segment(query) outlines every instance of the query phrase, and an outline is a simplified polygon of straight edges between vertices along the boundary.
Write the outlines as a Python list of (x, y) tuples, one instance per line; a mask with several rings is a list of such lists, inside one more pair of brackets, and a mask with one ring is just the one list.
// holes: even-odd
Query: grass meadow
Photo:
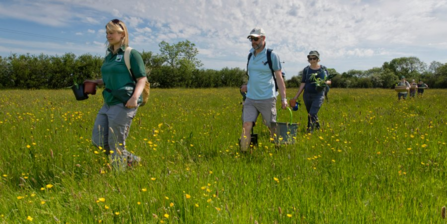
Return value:
[[(300, 124), (295, 144), (277, 147), (269, 141), (268, 129), (259, 121), (254, 130), (259, 136), (259, 145), (246, 155), (238, 152), (238, 140), (241, 130), (241, 96), (236, 88), (217, 89), (152, 89), (149, 104), (139, 108), (126, 143), (128, 150), (142, 157), (142, 164), (120, 173), (109, 169), (107, 157), (91, 144), (90, 138), (94, 119), (102, 104), (101, 93), (82, 101), (76, 101), (71, 90), (1, 90), (0, 103), (0, 223), (260, 223), (445, 223), (440, 209), (447, 204), (446, 170), (447, 166), (447, 117), (446, 108), (447, 90), (427, 89), (423, 97), (399, 102), (395, 91), (380, 89), (330, 89), (329, 103), (325, 102), (319, 113), (322, 129), (312, 134), (305, 133), (307, 118), (305, 107), (293, 112), (293, 122)], [(288, 121), (288, 111), (280, 110), (278, 121)], [(288, 96), (292, 97), (298, 89), (288, 89)]]

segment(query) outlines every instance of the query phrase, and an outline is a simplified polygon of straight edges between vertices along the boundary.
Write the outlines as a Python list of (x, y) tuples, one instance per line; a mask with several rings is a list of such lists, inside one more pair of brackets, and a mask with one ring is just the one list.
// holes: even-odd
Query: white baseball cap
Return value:
[(252, 29), (250, 33), (247, 37), (248, 38), (252, 36), (252, 37), (256, 37), (265, 36), (265, 31), (261, 28), (255, 28), (253, 29)]

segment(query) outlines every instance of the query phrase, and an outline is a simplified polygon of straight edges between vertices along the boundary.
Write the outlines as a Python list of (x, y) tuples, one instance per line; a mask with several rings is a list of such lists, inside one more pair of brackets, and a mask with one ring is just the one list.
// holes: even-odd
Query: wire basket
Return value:
[(396, 92), (408, 92), (409, 88), (410, 87), (404, 86), (395, 86), (395, 88), (394, 88)]

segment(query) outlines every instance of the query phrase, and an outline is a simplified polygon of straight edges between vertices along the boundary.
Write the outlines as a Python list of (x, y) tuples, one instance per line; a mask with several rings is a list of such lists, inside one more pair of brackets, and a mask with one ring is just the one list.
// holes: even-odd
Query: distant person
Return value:
[[(318, 117), (318, 113), (323, 103), (325, 95), (325, 88), (317, 88), (314, 78), (319, 78), (322, 80), (329, 75), (327, 70), (324, 66), (319, 64), (320, 60), (320, 55), (318, 51), (314, 50), (309, 52), (307, 59), (310, 65), (304, 68), (302, 74), (302, 78), (300, 86), (298, 91), (296, 95), (293, 99), (293, 101), (297, 101), (296, 100), (304, 90), (303, 99), (306, 109), (308, 113), (308, 117), (307, 132), (311, 133), (315, 130), (320, 129), (320, 125)], [(326, 84), (328, 85), (332, 82), (327, 80)]]
[(412, 82), (410, 84), (410, 97), (414, 98), (415, 96), (415, 94), (418, 88), (418, 85), (414, 79), (412, 79)]
[(107, 54), (102, 65), (101, 70), (102, 79), (92, 80), (100, 85), (104, 84), (106, 88), (103, 92), (104, 103), (97, 115), (93, 128), (92, 141), (96, 146), (101, 147), (106, 151), (106, 154), (111, 154), (112, 164), (114, 167), (118, 166), (122, 167), (126, 165), (131, 166), (140, 161), (142, 159), (126, 150), (125, 140), (127, 139), (132, 121), (136, 114), (139, 105), (142, 101), (141, 95), (147, 79), (146, 75), (145, 66), (140, 53), (132, 48), (130, 55), (130, 64), (132, 69), (133, 77), (130, 74), (125, 63), (124, 57), (124, 53), (129, 44), (129, 35), (126, 25), (118, 19), (113, 19), (105, 25), (108, 45)]
[[(276, 109), (277, 93), (276, 84), (282, 99), (282, 110), (287, 108), (286, 90), (283, 77), (282, 76), (280, 59), (277, 54), (266, 47), (266, 36), (264, 30), (261, 28), (254, 28), (247, 37), (251, 43), (252, 48), (249, 55), (247, 64), (248, 80), (248, 84), (241, 87), (241, 92), (246, 94), (246, 98), (243, 104), (243, 127), (241, 136), (240, 147), (241, 151), (247, 151), (250, 143), (250, 132), (259, 114), (261, 112), (265, 125), (269, 127), (271, 136), (272, 138), (277, 128), (271, 123), (276, 121)], [(268, 54), (270, 54), (271, 64), (271, 69), (268, 60)]]
[(420, 80), (418, 83), (418, 97), (422, 97), (425, 89), (428, 88), (428, 85), (424, 83)]
[[(404, 76), (401, 76), (401, 78), (400, 82), (398, 82), (397, 86), (406, 86), (408, 88), (410, 87), (410, 83), (407, 81), (406, 80)], [(408, 92), (409, 91), (405, 91), (403, 92), (398, 92), (398, 100), (402, 99), (401, 98), (405, 100), (407, 98)]]

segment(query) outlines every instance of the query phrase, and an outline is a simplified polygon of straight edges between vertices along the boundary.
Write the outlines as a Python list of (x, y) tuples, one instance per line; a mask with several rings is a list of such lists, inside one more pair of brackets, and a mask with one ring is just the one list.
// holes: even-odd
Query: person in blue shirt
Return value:
[(410, 87), (410, 83), (407, 81), (406, 80), (404, 76), (401, 76), (401, 81), (396, 85), (399, 86), (405, 86), (407, 87), (407, 91), (403, 92), (398, 92), (398, 99), (399, 101), (402, 97), (403, 100), (406, 100), (408, 94), (408, 90)]
[[(320, 55), (318, 51), (314, 50), (309, 52), (307, 58), (310, 65), (303, 69), (303, 75), (299, 89), (296, 95), (292, 100), (295, 101), (300, 95), (304, 90), (303, 99), (304, 103), (306, 107), (308, 114), (308, 120), (307, 131), (311, 133), (315, 130), (318, 130), (320, 127), (319, 121), (317, 115), (324, 101), (325, 88), (323, 87), (320, 88), (316, 86), (314, 78), (320, 78), (322, 81), (327, 75), (328, 77), (327, 70), (323, 66), (319, 64), (320, 59)], [(331, 82), (329, 79), (326, 83), (328, 86)]]
[(254, 28), (247, 37), (251, 44), (252, 48), (250, 51), (252, 55), (248, 62), (247, 70), (249, 78), (247, 85), (242, 85), (241, 92), (246, 92), (246, 98), (243, 107), (243, 128), (241, 136), (240, 147), (241, 151), (247, 151), (250, 143), (250, 132), (259, 114), (261, 112), (265, 125), (269, 127), (271, 136), (272, 138), (277, 128), (271, 123), (276, 121), (276, 103), (278, 94), (276, 90), (274, 76), (275, 76), (282, 104), (282, 110), (287, 108), (286, 90), (284, 80), (282, 76), (281, 65), (279, 56), (273, 51), (271, 53), (273, 75), (267, 61), (267, 55), (266, 38), (264, 30), (261, 28)]

